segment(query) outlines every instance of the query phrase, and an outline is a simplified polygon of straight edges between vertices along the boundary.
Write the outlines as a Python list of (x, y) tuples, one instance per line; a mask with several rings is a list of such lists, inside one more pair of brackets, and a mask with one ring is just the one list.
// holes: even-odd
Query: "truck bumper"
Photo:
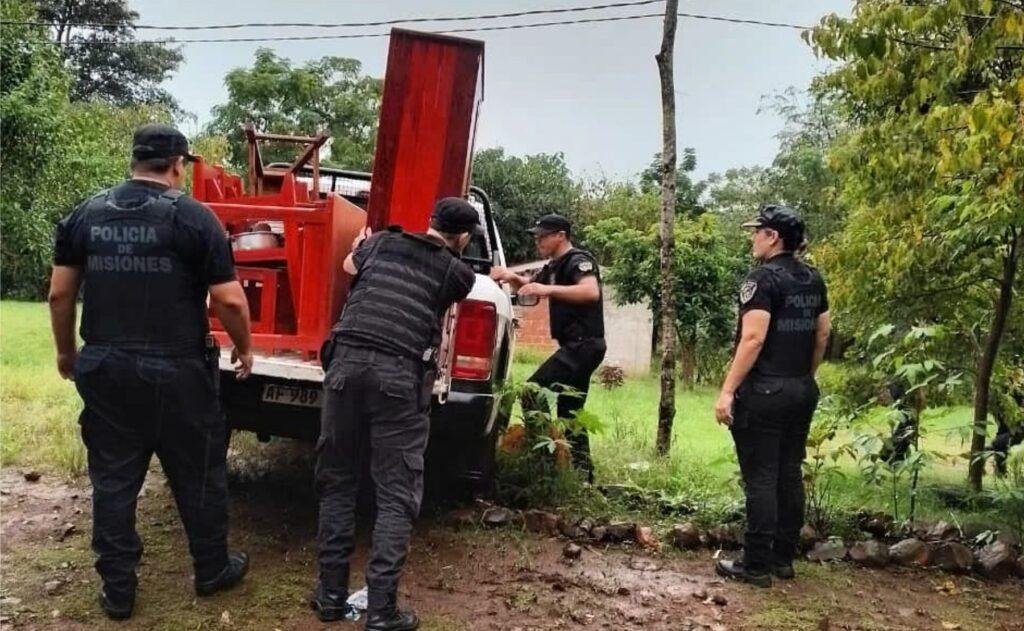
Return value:
[(494, 467), (494, 452), (501, 423), (495, 407), (495, 398), (492, 394), (456, 392), (449, 393), (446, 403), (433, 405), (431, 412), (431, 432), (426, 457), (427, 490), (432, 495), (465, 497), (488, 492), (493, 481)]

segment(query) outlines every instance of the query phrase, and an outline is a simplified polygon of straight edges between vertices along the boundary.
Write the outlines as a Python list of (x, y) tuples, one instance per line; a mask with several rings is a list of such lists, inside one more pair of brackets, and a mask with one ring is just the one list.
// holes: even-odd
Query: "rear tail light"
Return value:
[(487, 381), (490, 377), (497, 318), (495, 307), (492, 303), (474, 300), (464, 300), (459, 305), (454, 342), (454, 358), (451, 375), (452, 379), (479, 380)]

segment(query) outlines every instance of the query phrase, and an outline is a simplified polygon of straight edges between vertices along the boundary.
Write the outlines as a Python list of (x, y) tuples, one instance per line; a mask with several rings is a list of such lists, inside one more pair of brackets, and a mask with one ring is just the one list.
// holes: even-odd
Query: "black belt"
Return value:
[(345, 358), (362, 360), (370, 362), (378, 362), (394, 364), (407, 368), (415, 370), (421, 370), (429, 365), (421, 359), (416, 359), (396, 354), (397, 353), (366, 347), (347, 344), (343, 342), (339, 345), (338, 352), (342, 353)]

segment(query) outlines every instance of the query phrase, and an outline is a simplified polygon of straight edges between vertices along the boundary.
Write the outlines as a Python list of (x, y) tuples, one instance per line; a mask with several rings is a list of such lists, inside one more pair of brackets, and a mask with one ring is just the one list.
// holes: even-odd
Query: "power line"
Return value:
[[(347, 28), (381, 26), (412, 23), (484, 20), (550, 14), (559, 14), (648, 5), (660, 3), (665, 0), (631, 0), (633, 1), (581, 6), (531, 10), (505, 13), (462, 16), (418, 17), (362, 22), (332, 23), (297, 22), (257, 22), (211, 25), (160, 25), (144, 24), (126, 25), (117, 23), (85, 22), (66, 25), (71, 27), (112, 28), (126, 27), (137, 30), (178, 30), (182, 31), (203, 30), (223, 30), (256, 27), (323, 28)], [(40, 21), (4, 21), (1, 23), (34, 26), (60, 26), (59, 23)]]
[[(297, 41), (379, 38), (388, 37), (391, 33), (354, 33), (356, 34), (321, 35), (232, 38), (210, 38), (123, 40), (86, 40), (72, 41), (68, 45), (104, 45), (133, 43), (146, 44), (172, 44)], [(557, 26), (638, 20), (638, 19), (663, 18), (663, 13), (648, 13), (635, 15), (592, 18), (497, 26), (448, 29), (427, 32), (438, 34), (469, 33), (538, 28)], [(685, 18), (748, 25), (806, 30), (812, 27), (793, 24), (680, 12), (679, 16)]]

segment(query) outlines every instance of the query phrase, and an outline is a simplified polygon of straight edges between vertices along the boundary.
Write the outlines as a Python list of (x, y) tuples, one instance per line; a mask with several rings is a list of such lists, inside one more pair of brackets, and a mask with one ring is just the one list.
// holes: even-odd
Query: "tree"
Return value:
[(100, 100), (114, 105), (127, 106), (159, 104), (175, 112), (180, 112), (176, 100), (159, 85), (180, 67), (183, 57), (181, 50), (166, 44), (135, 41), (135, 25), (139, 17), (138, 13), (128, 8), (126, 0), (35, 0), (40, 19), (53, 24), (50, 32), (54, 43), (58, 45), (74, 81), (71, 88), (71, 98), (75, 101)]
[[(676, 211), (683, 213), (687, 216), (694, 217), (704, 212), (701, 198), (707, 186), (704, 181), (694, 182), (688, 174), (695, 170), (697, 163), (695, 149), (688, 147), (683, 150), (683, 155), (677, 167), (675, 183)], [(659, 191), (661, 186), (662, 154), (656, 153), (650, 165), (640, 174), (640, 186), (643, 191)]]
[[(252, 68), (235, 68), (224, 78), (228, 91), (228, 102), (213, 108), (213, 118), (206, 130), (206, 134), (227, 136), (231, 144), (231, 160), (238, 168), (246, 164), (247, 155), (241, 127), (250, 120), (262, 132), (312, 136), (326, 130), (332, 137), (330, 156), (325, 163), (344, 168), (369, 170), (372, 165), (382, 90), (382, 80), (363, 75), (361, 63), (354, 59), (329, 56), (294, 67), (289, 59), (278, 57), (271, 49), (261, 48), (256, 51)], [(275, 147), (272, 143), (263, 152), (266, 161), (292, 161), (295, 147)]]
[[(577, 209), (582, 193), (582, 187), (573, 179), (562, 153), (529, 155), (521, 157), (507, 155), (501, 147), (477, 151), (474, 157), (472, 171), (472, 183), (486, 191), (494, 207), (496, 222), (501, 233), (506, 256), (510, 264), (534, 260), (537, 256), (531, 236), (526, 231), (540, 216), (550, 213), (559, 213), (574, 221), (579, 229)], [(578, 245), (583, 232), (581, 228), (572, 236)]]
[(643, 230), (632, 227), (621, 217), (606, 217), (587, 228), (587, 239), (594, 251), (604, 252), (613, 263), (605, 269), (605, 281), (615, 288), (616, 300), (621, 304), (642, 303), (649, 304), (658, 321), (668, 321), (679, 341), (683, 382), (691, 386), (700, 378), (711, 379), (725, 360), (721, 350), (729, 348), (736, 321), (735, 289), (746, 269), (746, 257), (735, 250), (716, 225), (720, 218), (709, 213), (696, 218), (679, 218), (674, 228), (675, 251), (670, 271), (675, 299), (673, 309), (666, 314), (662, 297), (660, 265), (660, 225), (653, 223)]
[(58, 51), (49, 41), (42, 28), (8, 23), (33, 21), (36, 17), (34, 9), (28, 1), (3, 1), (0, 10), (4, 23), (0, 27), (0, 120), (2, 124), (0, 143), (3, 176), (0, 180), (0, 207), (2, 211), (3, 237), (0, 247), (0, 279), (4, 296), (26, 296), (34, 293), (45, 258), (44, 253), (51, 237), (50, 226), (40, 220), (35, 200), (42, 193), (37, 182), (38, 175), (53, 162), (66, 115), (70, 79), (64, 71)]
[(660, 226), (660, 242), (661, 300), (663, 305), (661, 321), (662, 343), (659, 413), (656, 445), (659, 454), (666, 455), (670, 447), (672, 426), (675, 413), (675, 330), (672, 324), (672, 314), (675, 305), (673, 293), (672, 266), (674, 255), (674, 230), (676, 207), (676, 156), (675, 101), (673, 62), (678, 6), (678, 0), (667, 0), (664, 19), (662, 43), (656, 58), (661, 88), (663, 145), (661, 156), (661, 181), (662, 208)]
[(973, 489), (981, 489), (984, 466), (982, 455), (987, 431), (991, 381), (1010, 322), (1024, 237), (1024, 133), (1020, 117), (1024, 101), (1024, 6), (1014, 1), (956, 0), (940, 3), (907, 3), (894, 0), (860, 0), (849, 20), (828, 15), (809, 37), (818, 52), (841, 64), (816, 82), (816, 89), (834, 98), (849, 111), (853, 128), (831, 153), (841, 201), (851, 214), (841, 235), (824, 253), (827, 266), (832, 269), (832, 295), (842, 321), (862, 335), (887, 321), (907, 330), (918, 323), (942, 324), (957, 342), (950, 352), (955, 362), (969, 355), (974, 385), (974, 413), (969, 478)]

